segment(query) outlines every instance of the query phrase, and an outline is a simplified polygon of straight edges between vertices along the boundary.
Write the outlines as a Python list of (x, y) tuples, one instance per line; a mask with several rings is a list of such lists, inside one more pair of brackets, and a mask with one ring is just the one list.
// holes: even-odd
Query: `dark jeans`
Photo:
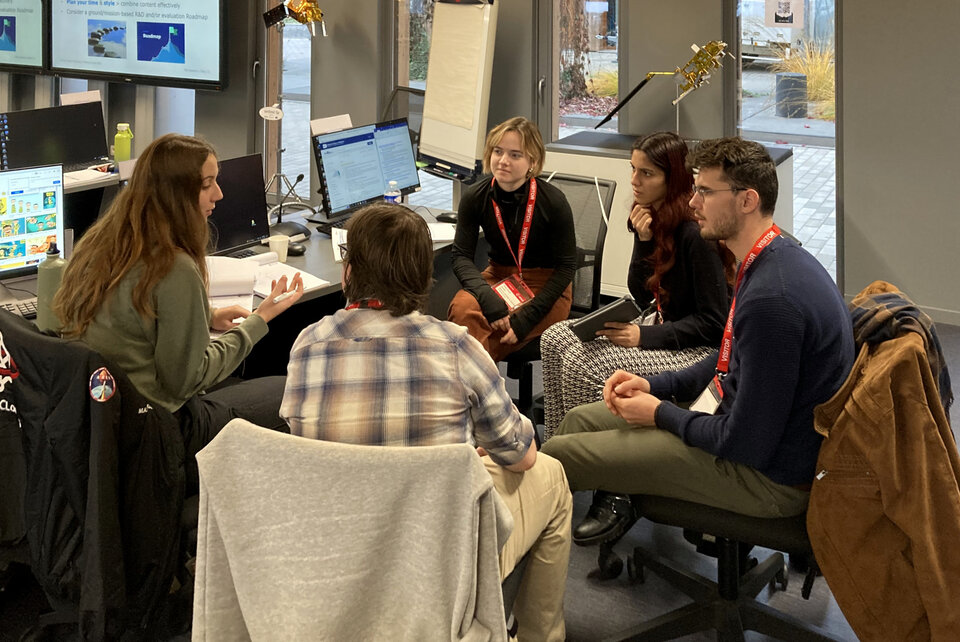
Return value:
[(198, 475), (195, 454), (210, 442), (229, 421), (235, 418), (241, 418), (268, 429), (289, 433), (289, 427), (278, 415), (285, 385), (286, 376), (271, 376), (229, 383), (204, 394), (194, 395), (175, 413), (180, 423), (186, 453), (187, 495), (195, 494), (198, 490)]

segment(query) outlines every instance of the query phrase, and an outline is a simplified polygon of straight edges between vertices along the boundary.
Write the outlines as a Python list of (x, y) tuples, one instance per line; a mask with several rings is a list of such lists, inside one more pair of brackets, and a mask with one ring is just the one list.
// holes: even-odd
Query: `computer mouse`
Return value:
[(290, 243), (288, 246), (288, 255), (293, 256), (303, 256), (306, 250), (306, 246), (300, 243)]
[(457, 212), (442, 212), (435, 217), (438, 222), (457, 224)]

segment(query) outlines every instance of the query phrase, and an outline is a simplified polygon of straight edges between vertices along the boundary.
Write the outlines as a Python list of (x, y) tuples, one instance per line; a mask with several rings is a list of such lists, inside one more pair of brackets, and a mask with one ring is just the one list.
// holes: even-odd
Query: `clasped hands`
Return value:
[(661, 401), (650, 394), (650, 385), (647, 379), (618, 369), (606, 381), (603, 390), (603, 400), (610, 412), (631, 424), (649, 426), (654, 425), (655, 412)]
[(516, 344), (518, 339), (510, 323), (510, 317), (508, 315), (490, 323), (491, 327), (495, 330), (504, 332), (504, 336), (500, 339), (500, 343), (505, 344)]

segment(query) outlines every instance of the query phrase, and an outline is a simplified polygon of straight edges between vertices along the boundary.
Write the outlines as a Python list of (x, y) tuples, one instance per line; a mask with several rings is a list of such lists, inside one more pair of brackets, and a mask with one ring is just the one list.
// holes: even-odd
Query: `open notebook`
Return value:
[(288, 265), (277, 261), (277, 253), (268, 252), (243, 259), (220, 256), (206, 256), (208, 273), (208, 296), (212, 307), (223, 307), (236, 304), (252, 310), (254, 295), (265, 298), (271, 291), (271, 282), (287, 275), (288, 282), (299, 272), (303, 281), (305, 292), (327, 285), (329, 282)]

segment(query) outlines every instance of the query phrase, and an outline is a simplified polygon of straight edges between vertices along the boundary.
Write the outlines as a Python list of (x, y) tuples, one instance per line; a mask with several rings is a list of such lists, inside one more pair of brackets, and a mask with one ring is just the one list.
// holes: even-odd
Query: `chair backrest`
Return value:
[(599, 304), (603, 250), (607, 227), (605, 218), (610, 216), (616, 185), (616, 181), (591, 177), (555, 173), (546, 177), (551, 184), (563, 192), (572, 210), (577, 238), (577, 269), (573, 282), (573, 293), (572, 312), (579, 315), (587, 313), (597, 308)]
[(81, 634), (94, 640), (122, 625), (147, 626), (153, 619), (157, 605), (168, 594), (178, 555), (179, 527), (185, 482), (183, 444), (177, 421), (167, 410), (150, 406), (118, 368), (80, 341), (67, 341), (40, 333), (32, 323), (0, 310), (0, 393), (10, 394), (21, 429), (26, 488), (22, 497), (32, 570), (54, 610), (79, 614)]
[(474, 448), (465, 444), (410, 448), (346, 445), (277, 433), (234, 419), (197, 456), (200, 473), (200, 510), (193, 632), (194, 639), (459, 639), (483, 633), (498, 641), (507, 638), (499, 575), (498, 544), (506, 540), (512, 520)]
[(418, 147), (423, 118), (423, 106), (425, 90), (404, 86), (396, 86), (391, 93), (386, 105), (381, 114), (381, 121), (393, 120), (400, 118), (407, 118), (412, 141), (415, 149)]

